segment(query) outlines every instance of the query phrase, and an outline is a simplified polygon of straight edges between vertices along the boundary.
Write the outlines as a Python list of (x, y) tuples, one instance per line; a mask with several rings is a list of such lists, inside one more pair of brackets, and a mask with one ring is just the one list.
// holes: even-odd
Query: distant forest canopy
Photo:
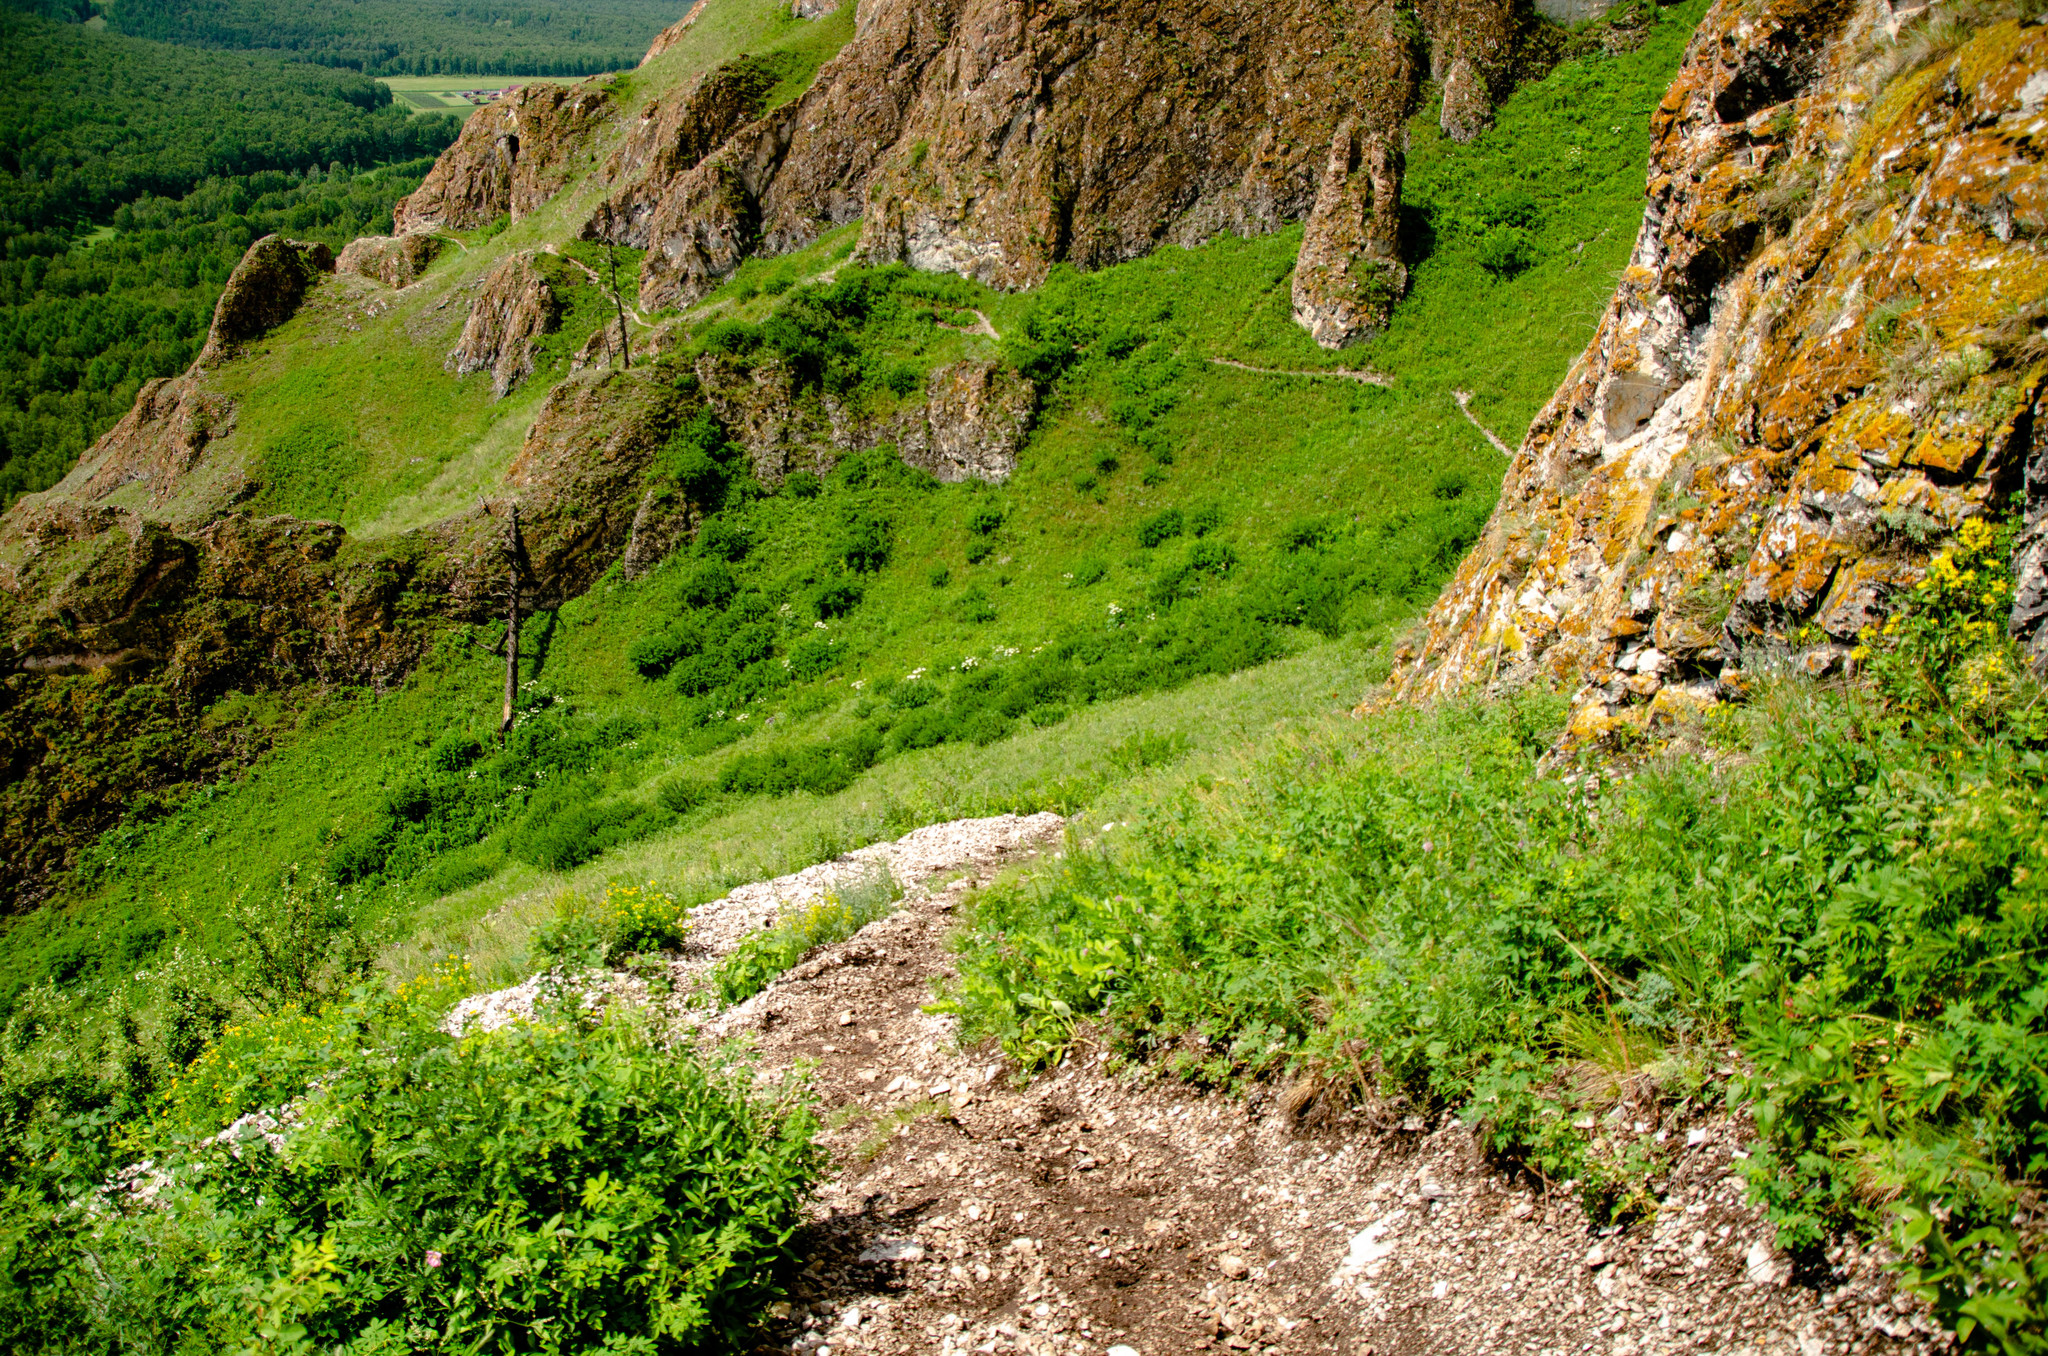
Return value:
[(462, 125), (455, 115), (408, 116), (380, 83), (353, 73), (312, 69), (267, 56), (192, 50), (0, 9), (0, 66), (11, 78), (0, 87), (0, 508), (61, 478), (84, 449), (125, 413), (142, 381), (183, 371), (202, 342), (220, 287), (251, 241), (274, 230), (339, 246), (358, 235), (389, 232), (392, 204), (415, 185)]
[[(368, 75), (585, 75), (636, 66), (654, 37), (688, 11), (693, 0), (572, 0), (568, 3), (478, 3), (473, 0), (112, 0), (105, 10), (110, 26), (134, 36), (201, 47), (268, 52), (294, 60), (359, 71)], [(69, 0), (32, 0), (69, 9)]]
[(117, 208), (146, 194), (180, 197), (206, 178), (339, 164), (361, 166), (437, 153), (460, 131), (453, 115), (413, 118), (392, 102), (388, 87), (358, 74), (312, 69), (253, 54), (197, 51), (0, 10), (0, 124), (0, 231), (8, 258), (65, 248), (65, 240), (22, 239), (26, 235), (103, 221)]

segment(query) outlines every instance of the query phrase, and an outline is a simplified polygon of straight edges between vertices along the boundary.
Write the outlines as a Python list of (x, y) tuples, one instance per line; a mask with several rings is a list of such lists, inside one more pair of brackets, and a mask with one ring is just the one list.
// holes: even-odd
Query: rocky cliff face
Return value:
[[(1093, 267), (1137, 256), (1168, 240), (1191, 244), (1223, 230), (1266, 231), (1314, 205), (1337, 129), (1349, 125), (1362, 146), (1392, 137), (1415, 97), (1420, 72), (1410, 34), (1391, 8), (1362, 0), (1257, 4), (1247, 0), (1115, 0), (1022, 7), (1005, 0), (866, 0), (858, 14), (856, 35), (800, 101), (744, 124), (690, 164), (697, 143), (678, 140), (660, 175), (622, 164), (622, 182), (588, 227), (590, 235), (648, 249), (640, 294), (649, 305), (686, 304), (714, 286), (751, 250), (789, 250), (844, 222), (861, 217), (863, 257), (967, 274), (1004, 287), (1033, 284), (1058, 259)], [(1451, 33), (1483, 12), (1513, 32), (1508, 5), (1475, 0), (1443, 19)], [(687, 107), (705, 96), (694, 89), (647, 116), (653, 124), (705, 125)], [(1378, 164), (1382, 203), (1393, 201), (1399, 161)]]
[(1295, 320), (1324, 348), (1337, 348), (1370, 337), (1384, 327), (1407, 284), (1407, 270), (1400, 260), (1398, 234), (1402, 154), (1387, 135), (1361, 132), (1347, 119), (1335, 132), (1315, 204), (1307, 221), (1291, 287)]
[(1920, 571), (1943, 537), (2024, 486), (2045, 507), (2042, 418), (2048, 215), (2048, 26), (1897, 12), (1880, 0), (1774, 0), (1716, 6), (1654, 119), (1647, 213), (1630, 265), (1595, 337), (1516, 455), (1490, 527), (1429, 617), (1427, 638), (1395, 675), (1396, 688), (1422, 693), (1539, 679), (1578, 686), (1576, 732), (1586, 737), (1694, 707), (1741, 686), (1743, 671), (1776, 654), (1817, 673), (1842, 664), (1856, 637)]
[(547, 202), (568, 179), (572, 161), (616, 113), (607, 84), (601, 80), (570, 86), (539, 84), (518, 87), (471, 116), (454, 146), (443, 154), (419, 189), (398, 204), (393, 213), (396, 231), (402, 236), (444, 227), (463, 231), (483, 226), (502, 215), (517, 219)]
[(800, 469), (823, 475), (848, 453), (893, 444), (902, 460), (949, 483), (972, 478), (999, 483), (1012, 473), (1036, 412), (1038, 391), (1026, 377), (993, 361), (961, 361), (927, 373), (924, 396), (879, 414), (849, 407), (834, 398), (799, 391), (787, 366), (774, 356), (741, 359), (704, 354), (694, 367), (705, 399), (735, 442), (746, 449), (755, 478), (765, 485), (779, 485), (786, 476)]
[(484, 278), (457, 344), (445, 360), (446, 369), (460, 376), (486, 371), (491, 372), (494, 397), (501, 399), (534, 370), (538, 343), (558, 326), (562, 307), (553, 287), (530, 250), (507, 257)]

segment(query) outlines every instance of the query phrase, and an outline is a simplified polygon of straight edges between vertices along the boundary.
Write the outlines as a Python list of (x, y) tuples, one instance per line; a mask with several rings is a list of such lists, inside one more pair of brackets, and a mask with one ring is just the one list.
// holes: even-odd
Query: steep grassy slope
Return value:
[[(684, 553), (633, 584), (618, 576), (525, 629), (530, 719), (560, 730), (562, 750), (529, 752), (483, 774), (490, 789), (393, 836), (390, 795), (432, 770), (427, 750), (452, 730), (489, 742), (497, 687), (490, 627), (445, 642), (436, 658), (389, 693), (338, 691), (292, 714), (261, 698), (228, 698), (208, 720), (297, 726), (247, 779), (208, 790), (158, 823), (140, 813), (97, 848), (62, 906), (10, 928), (14, 983), (124, 974), (164, 938), (181, 900), (269, 887), (290, 864), (328, 863), (364, 835), (385, 832), (387, 850), (344, 862), (397, 918), (453, 889), (437, 917), (471, 917), (534, 888), (537, 852), (516, 842), (539, 776), (572, 772), (625, 838), (664, 835), (584, 869), (638, 873), (649, 862), (715, 889), (731, 882), (730, 844), (741, 825), (785, 845), (750, 857), (765, 867), (926, 814), (979, 805), (1081, 806), (1111, 781), (1114, 761), (1090, 733), (1030, 735), (1047, 752), (910, 752), (933, 737), (975, 743), (1047, 723), (1101, 700), (1296, 651), (1326, 695), (1354, 691), (1368, 661), (1358, 648), (1424, 604), (1488, 510), (1501, 462), (1451, 397), (1460, 388), (1502, 437), (1517, 438), (1580, 335), (1536, 316), (1593, 315), (1633, 236), (1644, 120), (1685, 38), (1691, 11), (1676, 11), (1635, 52), (1571, 62), (1503, 107), (1498, 131), (1463, 149), (1444, 141), (1427, 109), (1415, 118), (1409, 216), (1420, 247), (1413, 292), (1387, 335), (1365, 351), (1325, 354), (1290, 323), (1286, 286), (1298, 232), (1171, 250), (1091, 276), (1060, 272), (1037, 293), (1011, 294), (935, 279), (957, 311), (980, 310), (1001, 339), (906, 322), (855, 333), (865, 363), (886, 374), (979, 355), (1047, 365), (1056, 381), (1019, 471), (1006, 486), (930, 486), (861, 458), (812, 497), (734, 487), (713, 552)], [(494, 405), (479, 378), (457, 383), (439, 365), (461, 316), (447, 300), (511, 249), (545, 244), (575, 212), (553, 205), (503, 232), (472, 236), (398, 299), (345, 278), (222, 378), (242, 400), (233, 447), (258, 464), (276, 509), (334, 516), (372, 540), (465, 507), (508, 464), (545, 386), (538, 380)], [(710, 554), (766, 622), (798, 681), (716, 706), (638, 669), (632, 648), (687, 619)], [(1062, 693), (985, 719), (947, 699), (958, 720), (912, 737), (899, 728), (920, 706), (904, 674), (945, 695), (1078, 638), (1090, 646)], [(881, 767), (824, 802), (760, 800), (748, 775), (726, 776), (739, 753), (817, 748), (868, 731), (880, 741)], [(701, 337), (786, 311), (793, 284), (843, 271), (850, 227), (793, 256), (755, 261), (683, 319)], [(859, 521), (887, 524), (880, 568), (852, 572), (858, 603), (820, 602)], [(602, 318), (598, 289), (562, 266), (569, 318), (546, 351), (560, 362)], [(710, 28), (716, 10), (637, 78), (714, 58), (744, 34)], [(1229, 725), (1179, 718), (1167, 698), (1145, 722), (1215, 749)], [(1484, 251), (1504, 218), (1522, 233), (1521, 256), (1506, 267)], [(1366, 367), (1387, 374), (1386, 387), (1336, 375)]]

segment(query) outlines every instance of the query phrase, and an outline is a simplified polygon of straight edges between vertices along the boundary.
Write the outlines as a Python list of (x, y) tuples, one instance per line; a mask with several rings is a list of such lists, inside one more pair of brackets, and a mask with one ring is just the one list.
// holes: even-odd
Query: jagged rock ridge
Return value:
[(2048, 28), (2012, 18), (1945, 46), (1879, 0), (1725, 1), (1709, 13), (1654, 121), (1647, 212), (1629, 268), (1591, 343), (1518, 451), (1490, 526), (1428, 618), (1428, 637), (1392, 681), (1410, 693), (1536, 679), (1580, 685), (1575, 731), (1584, 736), (1713, 701), (1762, 655), (1785, 654), (1816, 673), (1842, 663), (1858, 634), (1915, 578), (1942, 536), (2027, 484), (2036, 522), (2048, 506), (2040, 404), (2048, 354), (2040, 333), (2048, 284), (2048, 177), (2043, 174)]
[(501, 399), (534, 370), (539, 342), (558, 327), (563, 304), (531, 251), (521, 251), (504, 259), (484, 278), (460, 337), (446, 359), (445, 368), (458, 376), (490, 371), (494, 397)]
[[(1017, 7), (999, 0), (870, 0), (859, 9), (856, 35), (799, 101), (757, 118), (719, 92), (715, 75), (642, 113), (662, 150), (617, 161), (617, 187), (585, 228), (589, 237), (647, 249), (640, 292), (647, 305), (688, 304), (729, 275), (748, 252), (795, 249), (837, 224), (862, 219), (861, 257), (961, 273), (1004, 287), (1033, 284), (1059, 259), (1094, 267), (1137, 256), (1164, 242), (1195, 243), (1220, 231), (1260, 232), (1311, 212), (1337, 130), (1350, 126), (1360, 148), (1393, 146), (1422, 76), (1408, 30), (1392, 7), (1365, 0), (1277, 5), (1221, 0)], [(1435, 5), (1424, 18), (1437, 49), (1460, 52), (1485, 111), (1506, 88), (1518, 31), (1511, 7), (1495, 0)], [(1369, 173), (1376, 199), (1389, 209), (1398, 201), (1398, 159), (1378, 155)], [(713, 108), (735, 125), (715, 149), (700, 150)], [(489, 159), (482, 132), (452, 154)], [(1382, 271), (1367, 292), (1400, 285), (1399, 267)]]

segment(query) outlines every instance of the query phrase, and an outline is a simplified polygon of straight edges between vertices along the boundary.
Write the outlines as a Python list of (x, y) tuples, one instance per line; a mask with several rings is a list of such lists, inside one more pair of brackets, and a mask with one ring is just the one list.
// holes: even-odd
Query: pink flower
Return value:
[(426, 1266), (430, 1269), (437, 1268), (442, 1264), (443, 1254), (438, 1251), (431, 1250), (426, 1253)]

